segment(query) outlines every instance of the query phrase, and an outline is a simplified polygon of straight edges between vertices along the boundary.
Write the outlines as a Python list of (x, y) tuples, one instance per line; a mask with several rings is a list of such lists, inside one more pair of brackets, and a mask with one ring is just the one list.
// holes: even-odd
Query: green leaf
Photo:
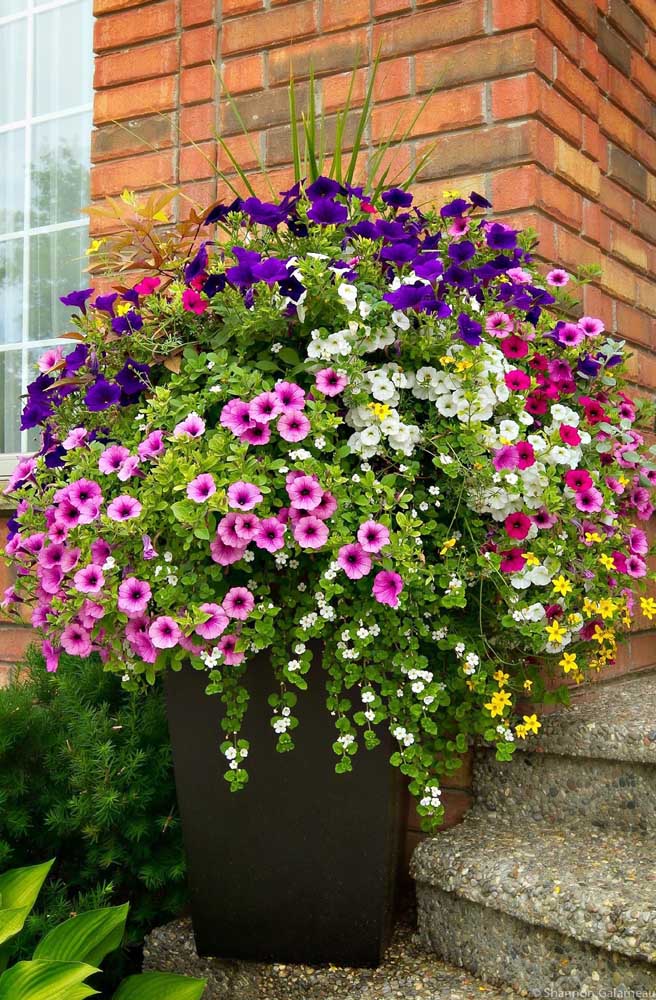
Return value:
[(43, 864), (10, 870), (0, 876), (0, 944), (16, 934), (22, 929), (26, 919), (36, 900), (43, 884), (53, 864), (52, 860)]
[(114, 995), (113, 1000), (200, 1000), (206, 985), (206, 981), (165, 973), (153, 972), (132, 976), (125, 980)]
[(41, 941), (34, 952), (33, 959), (45, 959), (63, 962), (84, 962), (98, 966), (107, 954), (117, 949), (120, 945), (123, 937), (129, 906), (125, 905), (88, 911), (70, 919), (52, 929)]
[(0, 1000), (68, 1000), (72, 990), (82, 984), (85, 979), (99, 970), (94, 967), (83, 963), (53, 962), (45, 960), (20, 961), (0, 976)]

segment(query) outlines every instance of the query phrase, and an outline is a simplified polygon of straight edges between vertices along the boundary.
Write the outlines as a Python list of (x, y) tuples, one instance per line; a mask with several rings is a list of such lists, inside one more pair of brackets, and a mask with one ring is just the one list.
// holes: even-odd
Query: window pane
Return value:
[(10, 16), (11, 15), (20, 13), (24, 11), (26, 6), (26, 0), (0, 0), (0, 17)]
[(82, 270), (86, 265), (85, 249), (88, 243), (88, 227), (85, 225), (78, 227), (30, 237), (30, 290), (29, 313), (29, 337), (32, 341), (55, 337), (70, 328), (70, 309), (59, 302), (59, 297), (71, 291), (88, 285), (88, 275), (82, 277)]
[(92, 20), (89, 14), (89, 0), (79, 3), (74, 3), (35, 15), (34, 102), (33, 114), (37, 116), (89, 103), (92, 90), (93, 45), (92, 40)]
[(4, 167), (0, 173), (0, 233), (16, 232), (22, 230), (24, 221), (24, 197), (25, 129), (17, 129), (0, 134), (0, 163)]
[(25, 88), (20, 83), (25, 79), (26, 69), (25, 61), (26, 51), (26, 19), (22, 18), (16, 21), (8, 23), (0, 27), (0, 65), (2, 69), (4, 83), (0, 88), (0, 125), (24, 119), (26, 112)]
[(0, 242), (0, 343), (20, 343), (22, 338), (22, 327), (23, 267), (23, 239), (18, 239)]
[(22, 351), (14, 351), (0, 352), (0, 452), (16, 453), (21, 451), (19, 424), (20, 420), (22, 380), (21, 376), (22, 360)]
[(88, 160), (89, 156), (89, 138), (91, 131), (91, 115), (85, 113), (42, 123), (33, 127), (31, 185), (31, 228), (79, 219), (82, 215), (82, 208), (87, 205), (89, 196)]

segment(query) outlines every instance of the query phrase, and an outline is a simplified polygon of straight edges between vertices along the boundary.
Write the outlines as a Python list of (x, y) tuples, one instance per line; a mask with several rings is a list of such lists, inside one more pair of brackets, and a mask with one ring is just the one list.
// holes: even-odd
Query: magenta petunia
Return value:
[(129, 450), (123, 446), (117, 445), (112, 445), (101, 454), (98, 463), (99, 470), (106, 475), (117, 473), (120, 469), (125, 461), (129, 456)]
[(513, 573), (521, 571), (524, 568), (526, 557), (522, 550), (518, 548), (511, 549), (500, 552), (501, 557), (500, 570), (505, 573)]
[(348, 383), (348, 377), (344, 374), (340, 374), (332, 368), (327, 368), (317, 372), (315, 378), (315, 385), (318, 391), (327, 396), (332, 397), (341, 393)]
[(45, 659), (46, 667), (47, 672), (56, 672), (59, 664), (60, 650), (52, 645), (53, 644), (47, 639), (42, 642), (42, 653)]
[(273, 553), (284, 547), (285, 526), (276, 518), (271, 517), (261, 520), (258, 525), (257, 531), (253, 539), (256, 546), (269, 552)]
[(578, 321), (578, 325), (583, 332), (588, 337), (595, 337), (600, 335), (605, 329), (605, 324), (601, 319), (588, 316), (584, 316)]
[(562, 424), (559, 428), (559, 435), (564, 444), (574, 447), (580, 444), (581, 438), (577, 428), (571, 425)]
[(546, 276), (547, 283), (553, 287), (564, 287), (570, 280), (569, 274), (565, 270), (558, 268), (549, 271)]
[(323, 491), (319, 483), (313, 476), (303, 475), (294, 479), (287, 487), (287, 492), (290, 499), (291, 507), (298, 510), (304, 510), (311, 511), (319, 505)]
[(524, 340), (516, 335), (512, 334), (501, 341), (500, 348), (507, 359), (520, 359), (526, 356), (529, 350), (528, 343)]
[(228, 617), (239, 620), (245, 620), (253, 609), (255, 603), (252, 593), (245, 587), (232, 587), (224, 597), (222, 603), (223, 610)]
[(195, 412), (191, 412), (185, 419), (177, 424), (174, 429), (173, 436), (177, 438), (181, 437), (198, 438), (202, 436), (205, 431), (206, 425), (204, 420)]
[(146, 438), (139, 444), (137, 450), (139, 455), (142, 460), (151, 460), (164, 454), (165, 450), (164, 437), (164, 432), (158, 429), (150, 432)]
[(274, 387), (274, 391), (280, 402), (283, 412), (287, 413), (299, 411), (303, 409), (305, 405), (305, 393), (297, 384), (286, 381), (278, 381)]
[(120, 585), (118, 591), (118, 609), (130, 615), (140, 614), (144, 612), (152, 596), (152, 592), (149, 584), (145, 581), (140, 580), (135, 577), (127, 577)]
[(257, 423), (253, 422), (252, 425), (245, 430), (239, 435), (241, 440), (253, 446), (262, 446), (269, 442), (271, 435), (270, 425), (267, 423)]
[(303, 548), (320, 548), (327, 541), (329, 534), (329, 530), (324, 521), (313, 515), (309, 515), (300, 519), (294, 526), (293, 531), (294, 537), (298, 544)]
[(495, 451), (492, 459), (494, 467), (497, 471), (506, 470), (514, 470), (518, 465), (519, 458), (517, 448), (512, 445), (505, 445)]
[(240, 538), (237, 534), (235, 528), (238, 516), (236, 512), (230, 512), (224, 516), (218, 524), (217, 529), (217, 535), (226, 545), (238, 547), (243, 547), (245, 543)]
[(279, 419), (277, 423), (277, 428), (278, 432), (283, 439), (289, 442), (297, 442), (303, 440), (308, 434), (311, 428), (310, 421), (305, 417), (303, 413), (297, 410), (288, 410)]
[(579, 492), (587, 490), (593, 486), (593, 480), (588, 471), (584, 469), (571, 469), (565, 475), (565, 482), (567, 486), (575, 492)]
[(603, 495), (600, 490), (594, 487), (590, 487), (579, 491), (575, 494), (575, 504), (578, 510), (588, 513), (597, 513), (603, 508)]
[(96, 594), (100, 592), (105, 582), (103, 573), (99, 565), (91, 563), (77, 572), (73, 578), (73, 583), (74, 587), (78, 592), (83, 593)]
[(629, 531), (628, 540), (630, 550), (633, 554), (646, 555), (649, 550), (648, 540), (645, 532), (636, 527), (631, 527)]
[(357, 533), (357, 538), (364, 551), (368, 553), (379, 553), (381, 549), (390, 544), (390, 536), (388, 528), (381, 523), (370, 520), (359, 526)]
[(279, 398), (276, 393), (267, 391), (261, 393), (252, 400), (249, 405), (249, 414), (252, 421), (263, 423), (267, 423), (279, 416), (282, 412), (282, 405)]
[(225, 663), (229, 665), (239, 665), (245, 659), (245, 653), (236, 651), (238, 636), (232, 635), (223, 635), (219, 640), (217, 647), (222, 654), (224, 658)]
[(533, 446), (527, 441), (518, 441), (515, 447), (517, 454), (517, 467), (521, 470), (528, 468), (535, 464), (535, 455)]
[(380, 603), (396, 608), (399, 603), (399, 596), (403, 590), (404, 586), (403, 580), (399, 574), (392, 571), (382, 570), (375, 575), (372, 587), (372, 592), (375, 599)]
[(263, 495), (257, 486), (249, 482), (241, 481), (237, 481), (229, 486), (227, 493), (228, 499), (230, 506), (245, 511), (251, 510), (262, 501)]
[(585, 339), (585, 335), (582, 329), (578, 326), (572, 323), (563, 323), (559, 328), (557, 332), (559, 342), (566, 347), (574, 347), (579, 345)]
[(220, 565), (226, 566), (237, 562), (241, 560), (246, 550), (247, 546), (239, 547), (235, 545), (229, 545), (224, 542), (221, 537), (217, 534), (216, 538), (210, 543), (210, 551), (212, 560)]
[(92, 645), (89, 633), (81, 625), (73, 623), (65, 628), (61, 635), (60, 639), (61, 647), (68, 653), (80, 657), (86, 657), (91, 653)]
[(108, 542), (101, 538), (94, 540), (91, 546), (91, 558), (93, 562), (102, 566), (111, 554), (112, 549)]
[(644, 559), (640, 556), (636, 554), (631, 554), (626, 561), (626, 573), (633, 578), (640, 578), (645, 576), (647, 572), (647, 567)]
[(213, 476), (207, 472), (199, 475), (188, 484), (186, 491), (187, 497), (197, 503), (202, 503), (208, 500), (212, 495), (216, 493), (216, 485)]
[(340, 567), (350, 579), (359, 579), (367, 575), (371, 568), (372, 562), (370, 556), (359, 543), (351, 543), (343, 546), (339, 549), (337, 561)]
[(142, 505), (137, 499), (129, 495), (121, 495), (111, 502), (107, 509), (107, 515), (111, 520), (118, 521), (126, 521), (138, 517), (142, 510)]
[(239, 398), (234, 398), (227, 403), (222, 409), (220, 417), (220, 423), (234, 434), (239, 435), (252, 426), (253, 422), (250, 416), (250, 405)]
[(186, 288), (182, 295), (182, 302), (184, 310), (190, 312), (201, 315), (205, 312), (209, 305), (209, 301), (201, 296), (198, 291), (192, 288)]
[(174, 648), (178, 643), (182, 633), (178, 625), (172, 617), (168, 616), (159, 616), (153, 621), (148, 630), (149, 637), (154, 646), (158, 649)]
[(336, 499), (332, 493), (328, 491), (323, 491), (319, 502), (312, 512), (316, 516), (323, 520), (327, 520), (334, 514), (337, 509), (338, 504)]
[(531, 379), (529, 375), (520, 369), (514, 369), (504, 374), (504, 381), (506, 385), (510, 390), (515, 392), (524, 391), (530, 388), (531, 384)]
[(530, 517), (520, 512), (509, 514), (504, 520), (504, 524), (507, 535), (511, 538), (519, 540), (523, 540), (527, 536), (532, 524)]
[(195, 627), (195, 632), (202, 637), (206, 639), (211, 639), (218, 638), (226, 629), (229, 623), (229, 619), (223, 608), (215, 603), (207, 602), (200, 605), (199, 610), (204, 614), (208, 616), (205, 621)]

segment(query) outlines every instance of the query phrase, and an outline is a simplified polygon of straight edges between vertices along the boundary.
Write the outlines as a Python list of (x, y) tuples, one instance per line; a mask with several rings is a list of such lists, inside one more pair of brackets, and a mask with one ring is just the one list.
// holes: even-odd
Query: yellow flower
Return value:
[(444, 355), (439, 358), (440, 363), (443, 365), (453, 364), (455, 362), (455, 358), (449, 355)]
[(611, 618), (612, 619), (617, 609), (615, 602), (611, 599), (606, 598), (599, 601), (598, 606), (598, 612), (604, 620)]
[(447, 189), (442, 192), (442, 196), (445, 202), (449, 202), (459, 197), (460, 197), (461, 193), (458, 189)]
[(536, 566), (540, 565), (540, 560), (534, 553), (528, 552), (525, 555), (525, 564), (528, 566)]
[(561, 575), (553, 580), (553, 591), (558, 594), (565, 596), (573, 590), (571, 582), (561, 574)]
[(504, 446), (508, 446), (512, 445), (512, 441), (508, 438), (500, 437), (499, 440), (500, 444)]
[(566, 674), (573, 670), (577, 670), (578, 668), (576, 654), (574, 653), (569, 653), (565, 652), (558, 665), (561, 666)]
[(533, 681), (529, 679), (526, 679), (523, 684), (524, 689), (528, 692), (532, 691)]
[(536, 715), (534, 714), (530, 716), (524, 715), (523, 718), (526, 731), (536, 734), (541, 726), (541, 724)]
[(550, 642), (554, 643), (558, 643), (568, 634), (556, 618), (552, 623), (546, 626), (546, 631)]
[(605, 554), (600, 554), (599, 560), (603, 567), (607, 570), (611, 571), (615, 570), (615, 566), (614, 561), (612, 557)]
[(586, 597), (583, 603), (583, 611), (586, 617), (590, 617), (597, 612), (597, 604), (593, 601)]
[(512, 699), (510, 695), (507, 691), (504, 690), (493, 693), (490, 701), (483, 706), (489, 710), (493, 718), (500, 715), (503, 715), (505, 708), (512, 704)]
[(91, 241), (90, 245), (85, 252), (86, 255), (90, 256), (97, 253), (104, 244), (106, 242), (104, 238), (99, 238)]
[(603, 539), (601, 535), (596, 532), (585, 532), (585, 541), (589, 543), (601, 543)]
[(376, 418), (381, 421), (385, 419), (391, 412), (391, 408), (386, 404), (373, 402), (368, 404), (368, 407), (373, 413)]
[(458, 540), (454, 537), (453, 537), (445, 541), (440, 551), (440, 556), (445, 556), (456, 544)]
[(568, 614), (567, 619), (568, 623), (574, 625), (579, 624), (582, 620), (581, 614), (577, 612), (572, 613)]
[(475, 687), (474, 683), (473, 682), (469, 677), (466, 681), (466, 685), (467, 687), (470, 691), (474, 691)]
[(656, 615), (656, 600), (652, 597), (640, 597), (640, 606), (642, 614), (649, 620), (652, 620)]
[(466, 359), (462, 359), (456, 362), (456, 371), (461, 372), (467, 370), (473, 366), (473, 361)]
[(509, 679), (509, 674), (504, 672), (500, 669), (495, 672), (493, 679), (502, 687), (506, 684)]
[(526, 737), (527, 732), (526, 727), (522, 724), (517, 724), (515, 728), (515, 732), (518, 737), (522, 739)]
[(618, 481), (621, 485), (626, 486), (629, 484), (629, 479), (624, 475), (622, 474), (617, 477)]
[(596, 624), (594, 633), (592, 638), (596, 641), (601, 645), (608, 639), (614, 642), (614, 634), (612, 631), (608, 631), (602, 628)]

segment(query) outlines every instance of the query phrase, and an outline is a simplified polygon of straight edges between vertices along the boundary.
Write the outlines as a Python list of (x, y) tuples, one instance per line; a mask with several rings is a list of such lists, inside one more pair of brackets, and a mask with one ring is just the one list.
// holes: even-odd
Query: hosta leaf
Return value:
[(120, 946), (123, 937), (129, 905), (120, 906), (88, 911), (70, 919), (52, 929), (38, 945), (33, 955), (34, 959), (45, 959), (66, 962), (84, 962), (94, 965), (99, 965), (106, 955)]
[(55, 962), (44, 960), (18, 962), (0, 976), (0, 1000), (67, 1000), (75, 988), (81, 986), (84, 980), (98, 971), (95, 967), (82, 963)]
[(206, 981), (165, 973), (153, 972), (132, 976), (125, 980), (114, 995), (113, 1000), (201, 1000), (206, 985)]

